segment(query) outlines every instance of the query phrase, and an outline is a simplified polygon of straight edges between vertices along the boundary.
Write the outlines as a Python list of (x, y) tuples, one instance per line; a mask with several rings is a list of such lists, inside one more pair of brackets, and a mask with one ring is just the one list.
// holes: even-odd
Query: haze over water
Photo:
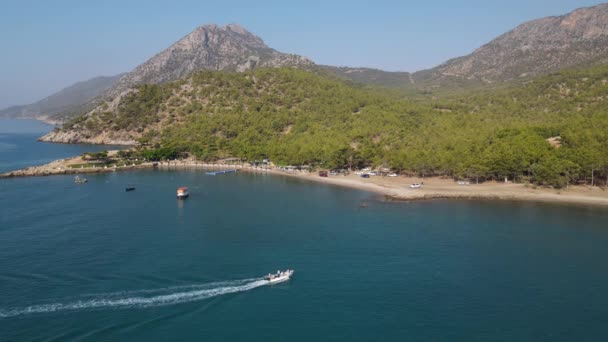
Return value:
[(94, 152), (113, 149), (119, 149), (122, 147), (107, 145), (91, 145), (75, 144), (71, 145), (46, 143), (37, 142), (37, 138), (52, 130), (54, 126), (33, 120), (18, 120), (0, 119), (0, 173), (11, 171), (22, 168), (44, 164), (59, 159), (80, 155), (86, 152)]
[[(597, 341), (606, 339), (605, 323), (608, 316), (608, 248), (607, 209), (525, 203), (464, 201), (384, 202), (369, 193), (269, 175), (237, 174), (210, 177), (199, 171), (142, 171), (88, 175), (88, 184), (75, 185), (72, 176), (0, 179), (0, 340), (139, 340), (143, 341), (192, 340), (217, 341), (235, 340), (424, 341), (451, 340), (480, 341)], [(73, 146), (36, 143), (20, 132), (2, 140), (28, 153), (11, 154), (11, 163), (27, 163), (41, 146), (53, 146), (67, 154)], [(294, 279), (271, 287), (258, 280), (260, 276), (284, 268), (295, 268)], [(191, 197), (184, 201), (175, 200), (175, 189), (183, 184), (191, 188)], [(0, 149), (0, 168), (6, 168), (7, 152)], [(138, 190), (126, 194), (124, 186), (133, 184)], [(370, 205), (360, 209), (361, 200)]]

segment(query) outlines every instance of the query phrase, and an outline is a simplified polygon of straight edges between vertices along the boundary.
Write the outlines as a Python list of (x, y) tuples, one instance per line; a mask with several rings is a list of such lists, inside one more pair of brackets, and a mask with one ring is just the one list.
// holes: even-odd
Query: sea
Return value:
[[(58, 176), (0, 179), (0, 341), (608, 341), (608, 210), (596, 207), (500, 201), (437, 201), (406, 202), (390, 201), (371, 193), (280, 176), (246, 173), (211, 176), (199, 170), (165, 171), (146, 170), (87, 175), (89, 183), (75, 184), (72, 176)], [(0, 169), (4, 171), (108, 147), (38, 143), (35, 138), (50, 128), (35, 122), (0, 120)], [(289, 268), (296, 272), (288, 282), (270, 285), (261, 278), (266, 274)], [(178, 201), (174, 193), (179, 186), (189, 186), (191, 197)], [(137, 190), (125, 193), (125, 186), (134, 186)]]

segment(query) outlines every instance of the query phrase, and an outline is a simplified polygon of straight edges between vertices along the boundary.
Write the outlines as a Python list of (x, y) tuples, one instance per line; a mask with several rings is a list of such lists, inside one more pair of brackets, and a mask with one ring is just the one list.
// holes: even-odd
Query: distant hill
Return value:
[(578, 9), (566, 15), (539, 19), (525, 23), (482, 46), (469, 55), (453, 59), (433, 69), (414, 73), (413, 78), (420, 83), (443, 85), (448, 84), (496, 83), (530, 78), (567, 68), (597, 65), (608, 62), (608, 4), (602, 4), (597, 6)]
[(323, 65), (319, 65), (318, 70), (334, 75), (341, 79), (364, 85), (394, 88), (409, 88), (415, 86), (415, 82), (410, 72), (391, 72), (370, 68), (339, 67)]
[(597, 6), (578, 9), (566, 15), (539, 19), (525, 23), (482, 46), (469, 55), (452, 59), (434, 68), (413, 73), (403, 72), (393, 72), (364, 68), (323, 66), (321, 68), (343, 79), (362, 84), (404, 89), (417, 88), (421, 89), (442, 87), (450, 89), (476, 87), (513, 81), (526, 80), (564, 69), (597, 65), (608, 62), (608, 4), (602, 4)]
[(260, 38), (236, 24), (221, 26), (212, 24), (198, 27), (192, 32), (137, 67), (131, 72), (111, 77), (99, 77), (75, 84), (38, 102), (28, 105), (11, 107), (0, 111), (0, 117), (23, 118), (34, 118), (51, 122), (61, 122), (92, 110), (103, 100), (112, 99), (140, 84), (152, 84), (175, 81), (186, 77), (194, 72), (203, 70), (226, 71), (246, 71), (261, 67), (296, 67), (306, 69), (312, 68), (313, 62), (301, 56), (279, 52), (267, 46)]
[(236, 24), (221, 26), (212, 24), (199, 27), (166, 49), (154, 56), (125, 75), (112, 87), (108, 93), (111, 97), (118, 95), (123, 91), (140, 84), (154, 84), (173, 81), (186, 77), (194, 72), (203, 70), (246, 71), (261, 67), (295, 67), (306, 68), (312, 66), (313, 62), (301, 56), (279, 52), (267, 46), (262, 39)]
[(50, 122), (61, 122), (66, 118), (70, 118), (92, 109), (96, 105), (94, 100), (115, 84), (123, 74), (109, 77), (102, 76), (93, 78), (86, 81), (76, 83), (68, 87), (37, 102), (26, 105), (15, 106), (0, 110), (0, 117), (11, 118), (24, 118), (37, 119)]

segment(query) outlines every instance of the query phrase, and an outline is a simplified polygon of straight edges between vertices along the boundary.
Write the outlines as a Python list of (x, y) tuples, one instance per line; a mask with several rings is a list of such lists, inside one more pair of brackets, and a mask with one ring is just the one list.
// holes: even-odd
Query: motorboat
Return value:
[(189, 192), (187, 187), (181, 187), (177, 189), (177, 198), (179, 199), (183, 199), (188, 197), (189, 196)]
[(284, 271), (278, 271), (274, 274), (269, 274), (263, 278), (266, 280), (270, 282), (268, 283), (277, 283), (286, 281), (290, 279), (294, 272), (294, 270), (290, 270), (288, 269)]

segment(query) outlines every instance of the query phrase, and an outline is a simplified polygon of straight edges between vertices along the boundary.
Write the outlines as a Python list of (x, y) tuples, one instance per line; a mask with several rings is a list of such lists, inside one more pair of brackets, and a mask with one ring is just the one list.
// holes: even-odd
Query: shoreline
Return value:
[[(164, 162), (149, 162), (113, 167), (87, 167), (73, 168), (69, 166), (83, 162), (80, 157), (73, 157), (54, 161), (45, 165), (35, 166), (0, 174), (0, 178), (34, 177), (39, 176), (64, 175), (72, 175), (149, 169), (170, 170), (202, 170), (235, 169), (240, 172), (261, 173), (284, 176), (326, 184), (362, 190), (382, 195), (391, 200), (402, 201), (414, 201), (439, 199), (470, 200), (496, 200), (519, 201), (588, 205), (608, 207), (608, 192), (597, 187), (579, 186), (572, 186), (568, 189), (557, 190), (522, 184), (488, 182), (481, 184), (459, 185), (451, 179), (445, 179), (437, 177), (428, 178), (408, 177), (389, 177), (375, 176), (365, 179), (353, 174), (324, 177), (319, 177), (316, 172), (296, 171), (289, 172), (275, 167), (255, 167), (246, 165), (220, 164), (205, 163), (193, 160), (184, 160)], [(418, 189), (410, 189), (409, 184), (424, 182), (423, 188)]]

